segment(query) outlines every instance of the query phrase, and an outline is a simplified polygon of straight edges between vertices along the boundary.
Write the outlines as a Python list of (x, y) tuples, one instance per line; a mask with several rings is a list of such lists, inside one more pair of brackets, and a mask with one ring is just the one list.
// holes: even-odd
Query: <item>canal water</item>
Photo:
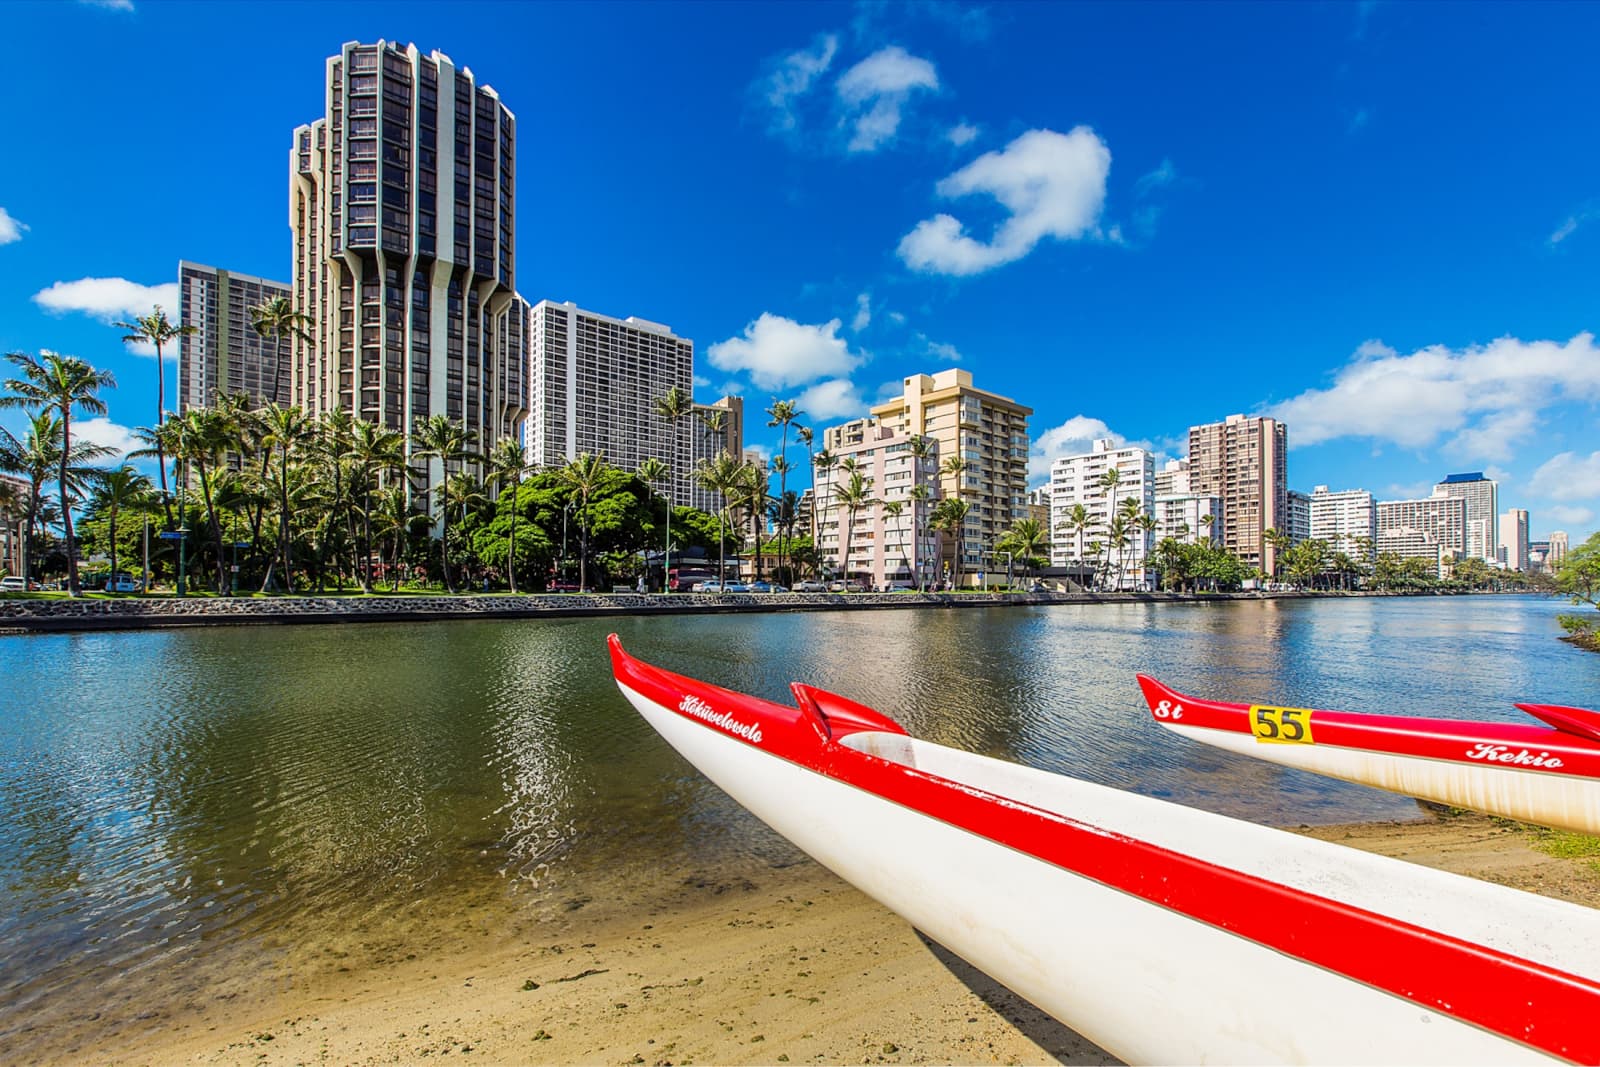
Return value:
[(918, 737), (1278, 826), (1415, 817), (1411, 801), (1197, 746), (1156, 729), (1145, 712), (1133, 675), (1143, 670), (1182, 690), (1227, 699), (1371, 711), (1517, 720), (1513, 701), (1600, 704), (1600, 658), (1556, 641), (1561, 602), (1525, 596), (880, 611), (596, 620), (537, 620), (232, 628), (0, 638), (0, 1044), (24, 1059), (33, 1043), (81, 1035), (192, 999), (253, 994), (302, 967), (368, 967), (511, 924), (562, 923), (659, 903), (658, 887), (804, 862), (798, 854), (705, 782), (642, 723), (612, 685), (603, 639), (614, 628), (641, 658), (718, 684), (786, 702), (788, 682), (801, 679), (883, 709)]

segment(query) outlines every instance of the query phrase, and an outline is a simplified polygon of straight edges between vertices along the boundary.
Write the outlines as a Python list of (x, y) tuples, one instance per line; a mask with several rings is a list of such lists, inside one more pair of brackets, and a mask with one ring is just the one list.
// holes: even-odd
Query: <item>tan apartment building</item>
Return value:
[(945, 538), (940, 579), (955, 572), (954, 559), (959, 551), (962, 584), (978, 586), (984, 569), (992, 565), (994, 547), (1016, 520), (1027, 517), (1028, 420), (1034, 410), (1009, 398), (974, 387), (970, 372), (951, 368), (932, 375), (916, 375), (905, 378), (903, 394), (871, 408), (871, 415), (895, 434), (928, 436), (937, 442), (942, 464), (957, 456), (967, 464), (960, 475), (940, 473), (941, 497), (963, 499), (970, 507), (961, 536)]
[(721, 454), (744, 458), (743, 434), (744, 406), (742, 397), (725, 396), (711, 404), (693, 404), (693, 420), (690, 426), (692, 461), (689, 480), (689, 498), (685, 502), (698, 509), (714, 513), (722, 507), (721, 494), (709, 491), (694, 483), (691, 471)]
[[(932, 586), (938, 577), (940, 536), (927, 527), (938, 492), (940, 457), (936, 442), (931, 441), (927, 455), (919, 457), (913, 449), (912, 435), (892, 429), (875, 418), (861, 418), (823, 431), (824, 449), (838, 460), (835, 465), (815, 472), (818, 509), (818, 559), (829, 574), (846, 576), (877, 589)], [(851, 483), (853, 473), (860, 473), (872, 503), (852, 514), (840, 498), (840, 490)], [(920, 502), (911, 490), (920, 484), (927, 492)]]
[(1230, 415), (1220, 422), (1190, 427), (1188, 466), (1190, 494), (1221, 499), (1222, 544), (1248, 565), (1256, 566), (1269, 575), (1276, 572), (1276, 550), (1263, 536), (1269, 528), (1288, 534), (1289, 517), (1286, 469), (1287, 431), (1285, 424), (1269, 417)]

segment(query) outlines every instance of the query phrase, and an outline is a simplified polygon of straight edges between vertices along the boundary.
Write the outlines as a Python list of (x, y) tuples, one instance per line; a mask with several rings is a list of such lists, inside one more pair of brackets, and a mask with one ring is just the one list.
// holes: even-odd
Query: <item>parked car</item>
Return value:
[(108, 593), (136, 593), (142, 591), (142, 581), (126, 573), (118, 573), (107, 579), (103, 590)]
[(864, 592), (869, 591), (868, 584), (864, 581), (857, 579), (855, 580), (836, 580), (828, 584), (828, 592)]
[(8, 576), (0, 579), (0, 592), (22, 592), (37, 588), (37, 583), (32, 582), (21, 576)]
[(788, 591), (786, 587), (762, 580), (758, 580), (749, 584), (748, 591), (756, 593), (782, 593)]
[(743, 583), (735, 581), (722, 582), (715, 579), (708, 579), (694, 584), (691, 591), (703, 593), (730, 593), (751, 592), (750, 587)]
[(580, 591), (580, 587), (577, 582), (569, 579), (557, 579), (550, 582), (547, 587), (547, 591), (555, 593), (564, 592), (576, 592)]
[(805, 579), (796, 582), (793, 588), (796, 593), (818, 593), (827, 592), (828, 588), (827, 584), (819, 580), (811, 579)]

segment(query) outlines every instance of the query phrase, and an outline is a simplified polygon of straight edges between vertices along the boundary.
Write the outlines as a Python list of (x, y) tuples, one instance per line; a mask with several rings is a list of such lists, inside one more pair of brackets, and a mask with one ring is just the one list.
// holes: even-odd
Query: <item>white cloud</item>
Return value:
[(711, 383), (709, 379), (700, 375), (692, 375), (692, 386), (697, 389), (709, 387)]
[(1600, 400), (1600, 351), (1592, 334), (1582, 333), (1565, 343), (1501, 338), (1486, 345), (1455, 349), (1436, 344), (1405, 356), (1375, 340), (1364, 343), (1327, 389), (1311, 389), (1266, 411), (1289, 425), (1290, 446), (1312, 445), (1343, 437), (1365, 437), (1409, 448), (1427, 448), (1449, 433), (1452, 447), (1468, 458), (1508, 459), (1511, 445), (1529, 434), (1539, 412), (1561, 402)]
[(867, 405), (854, 384), (845, 379), (831, 379), (819, 383), (805, 390), (798, 399), (797, 405), (813, 419), (820, 420), (849, 417), (865, 413)]
[(30, 227), (11, 216), (4, 207), (0, 207), (0, 246), (22, 240), (23, 233), (28, 231)]
[(897, 311), (892, 311), (888, 313), (888, 318), (897, 325), (904, 325), (907, 320), (906, 316), (902, 313)]
[(1595, 513), (1590, 508), (1561, 505), (1554, 505), (1541, 509), (1540, 514), (1541, 521), (1547, 518), (1566, 525), (1581, 526), (1589, 523), (1595, 518)]
[(1578, 228), (1600, 217), (1600, 210), (1592, 206), (1586, 206), (1568, 217), (1547, 239), (1547, 244), (1552, 247), (1562, 242), (1572, 235)]
[(846, 123), (853, 126), (854, 133), (847, 148), (853, 152), (873, 152), (895, 137), (902, 119), (902, 109), (915, 91), (933, 91), (939, 88), (937, 73), (932, 63), (908, 53), (899, 46), (891, 45), (872, 54), (841, 75), (835, 88), (846, 109)]
[(918, 332), (915, 337), (926, 346), (926, 354), (936, 359), (954, 363), (961, 361), (962, 357), (960, 352), (954, 345), (933, 340), (923, 333)]
[(179, 285), (175, 282), (147, 286), (121, 278), (85, 278), (74, 281), (59, 281), (34, 295), (32, 300), (43, 309), (52, 313), (83, 312), (108, 323), (117, 319), (149, 314), (153, 306), (160, 305), (169, 312), (169, 317), (176, 319), (179, 302)]
[(1048, 479), (1051, 465), (1057, 458), (1091, 452), (1093, 440), (1109, 438), (1119, 446), (1127, 440), (1121, 435), (1113, 432), (1105, 422), (1099, 419), (1079, 414), (1035, 437), (1031, 447), (1029, 461), (1029, 481), (1035, 483)]
[(863, 292), (857, 295), (857, 310), (851, 325), (852, 331), (858, 333), (869, 325), (871, 320), (871, 300), (870, 293)]
[(1447, 450), (1469, 458), (1508, 462), (1514, 455), (1514, 446), (1531, 436), (1538, 423), (1537, 411), (1523, 409), (1498, 412), (1484, 417), (1478, 425), (1462, 429), (1446, 445)]
[(1178, 179), (1178, 172), (1170, 159), (1164, 158), (1159, 166), (1139, 178), (1134, 184), (1134, 193), (1136, 197), (1143, 197), (1156, 190), (1174, 184)]
[(1368, 125), (1371, 117), (1368, 109), (1360, 108), (1352, 115), (1347, 126), (1347, 133), (1353, 135), (1358, 133)]
[(776, 133), (794, 132), (800, 122), (795, 110), (797, 101), (807, 93), (816, 79), (828, 70), (837, 51), (837, 38), (832, 35), (818, 36), (811, 50), (799, 50), (785, 55), (772, 62), (772, 70), (757, 87), (772, 111), (770, 129)]
[(1528, 492), (1535, 497), (1557, 501), (1592, 500), (1600, 497), (1600, 450), (1585, 456), (1569, 451), (1553, 456), (1536, 469), (1528, 485)]
[(132, 12), (136, 9), (133, 0), (79, 0), (87, 6), (122, 12)]
[(971, 275), (1020, 259), (1045, 238), (1074, 239), (1094, 231), (1103, 207), (1111, 156), (1106, 146), (1090, 128), (1081, 126), (1064, 135), (1044, 128), (1024, 133), (1000, 151), (989, 152), (938, 183), (937, 193), (948, 198), (980, 193), (991, 195), (1011, 212), (987, 244), (967, 235), (959, 219), (942, 213), (920, 223), (900, 241), (899, 255), (914, 270), (955, 275)]
[(958, 147), (964, 146), (977, 138), (980, 132), (979, 127), (962, 121), (948, 130), (946, 136), (950, 143)]
[(1435, 482), (1419, 482), (1407, 484), (1392, 483), (1375, 495), (1377, 499), (1386, 501), (1407, 500), (1419, 500), (1431, 497)]
[(728, 372), (747, 372), (756, 389), (777, 390), (831, 376), (846, 375), (861, 362), (861, 357), (850, 351), (845, 340), (837, 335), (842, 323), (837, 318), (818, 325), (803, 324), (765, 311), (759, 318), (745, 326), (744, 335), (713, 344), (707, 348), (707, 357), (713, 366)]
[(877, 390), (875, 403), (882, 403), (895, 398), (903, 396), (904, 390), (904, 382), (900, 378), (881, 383)]
[(143, 447), (143, 443), (137, 439), (129, 428), (112, 422), (107, 417), (95, 417), (81, 420), (74, 420), (71, 428), (74, 440), (81, 440), (111, 448), (120, 455), (125, 456), (128, 452)]

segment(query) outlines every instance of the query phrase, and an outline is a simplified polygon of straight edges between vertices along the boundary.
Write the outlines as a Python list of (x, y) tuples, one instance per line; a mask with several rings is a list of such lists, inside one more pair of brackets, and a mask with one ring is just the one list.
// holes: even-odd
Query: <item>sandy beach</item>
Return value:
[[(297, 966), (275, 983), (272, 995), (198, 994), (188, 1003), (118, 1027), (114, 1038), (51, 1047), (47, 1037), (32, 1050), (45, 1060), (117, 1063), (412, 1063), (448, 1056), (489, 1063), (677, 1064), (702, 1063), (1108, 1063), (1111, 1057), (973, 969), (820, 867), (803, 862), (724, 882), (673, 878), (642, 908), (571, 902), (562, 919), (462, 919), (459, 937), (416, 954), (392, 950), (354, 965)], [(1434, 816), (1420, 821), (1300, 829), (1320, 838), (1592, 906), (1600, 906), (1600, 864), (1591, 856), (1559, 857), (1535, 846), (1536, 832), (1476, 814)]]

